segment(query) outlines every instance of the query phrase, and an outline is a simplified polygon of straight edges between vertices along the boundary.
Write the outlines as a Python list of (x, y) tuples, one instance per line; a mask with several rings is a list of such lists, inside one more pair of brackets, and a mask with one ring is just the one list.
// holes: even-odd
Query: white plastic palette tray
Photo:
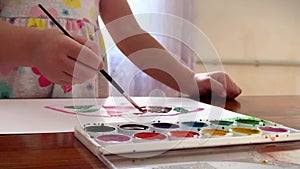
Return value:
[[(251, 144), (283, 142), (300, 140), (300, 131), (268, 121), (247, 116), (217, 107), (198, 102), (188, 99), (170, 99), (169, 101), (164, 98), (163, 105), (156, 104), (156, 106), (172, 107), (169, 118), (167, 115), (161, 116), (161, 114), (150, 116), (139, 116), (132, 118), (113, 117), (108, 119), (93, 118), (85, 116), (87, 119), (81, 120), (83, 126), (75, 126), (75, 135), (94, 155), (99, 156), (113, 154), (131, 154), (153, 152), (158, 152), (171, 150), (226, 146)], [(141, 140), (133, 137), (135, 132), (144, 132), (143, 130), (124, 133), (119, 126), (124, 124), (141, 124), (149, 127), (147, 132), (154, 132), (167, 135), (167, 138), (162, 140)], [(97, 141), (97, 137), (112, 134), (124, 134), (131, 138), (123, 142), (107, 142), (105, 143)], [(170, 131), (177, 131), (179, 130), (190, 131), (199, 133), (199, 135), (192, 138), (178, 138), (170, 137)], [(92, 126), (93, 127), (109, 126), (115, 129), (111, 131), (91, 131), (87, 129)], [(172, 127), (161, 130), (152, 126), (154, 124), (161, 123), (173, 124), (177, 126), (176, 128)], [(223, 136), (217, 136), (213, 134), (207, 134), (207, 132), (202, 132), (208, 129), (220, 130), (228, 132)], [(200, 127), (184, 126), (182, 122), (196, 122), (200, 123), (204, 122), (208, 126)], [(175, 107), (185, 110), (199, 110), (195, 112), (182, 111), (181, 113), (173, 115)], [(252, 129), (259, 132), (248, 136), (243, 130)], [(128, 115), (128, 111), (123, 113)], [(80, 113), (79, 118), (83, 118)], [(274, 131), (266, 131), (270, 129)]]

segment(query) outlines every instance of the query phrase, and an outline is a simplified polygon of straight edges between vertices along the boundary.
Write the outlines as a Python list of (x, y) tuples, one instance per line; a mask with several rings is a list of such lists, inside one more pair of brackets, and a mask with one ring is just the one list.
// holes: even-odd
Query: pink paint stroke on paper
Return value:
[(67, 114), (76, 115), (84, 116), (95, 117), (112, 117), (110, 116), (100, 115), (86, 114), (74, 112), (64, 110), (48, 106), (45, 106), (44, 108), (52, 110), (63, 113)]
[(197, 108), (194, 110), (189, 111), (189, 113), (197, 112), (202, 111), (205, 109), (203, 108)]
[(133, 111), (136, 109), (130, 106), (102, 106), (106, 111), (108, 114), (113, 116), (116, 115), (122, 116), (123, 112)]
[[(107, 115), (103, 115), (91, 114), (76, 112), (51, 106), (45, 106), (44, 108), (67, 114), (84, 116), (95, 117), (109, 118), (116, 117), (148, 117), (167, 116), (176, 116), (184, 113), (180, 112), (172, 113), (146, 113), (144, 114), (137, 111), (138, 112), (134, 112), (137, 110), (133, 107), (129, 106), (102, 106), (106, 111)], [(197, 108), (188, 112), (188, 113), (192, 113), (201, 111), (205, 110), (202, 108)]]
[[(120, 112), (120, 113), (124, 112), (133, 111), (137, 109), (131, 106), (101, 106), (106, 109), (107, 112)], [(202, 111), (205, 109), (203, 108), (198, 108), (188, 111), (190, 113)], [(142, 107), (146, 107), (148, 106), (144, 106)], [(181, 113), (180, 111), (179, 113)]]

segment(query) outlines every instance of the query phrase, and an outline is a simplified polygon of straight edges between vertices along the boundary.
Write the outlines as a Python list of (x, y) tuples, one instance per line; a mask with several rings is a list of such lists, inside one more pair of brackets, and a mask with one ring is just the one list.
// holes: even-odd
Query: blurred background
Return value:
[[(135, 0), (128, 0), (135, 15), (151, 13), (157, 13), (166, 14), (179, 17), (187, 20), (194, 25), (204, 33), (217, 51), (222, 63), (222, 67), (243, 90), (242, 95), (291, 95), (300, 94), (300, 0), (228, 0), (224, 1), (216, 0), (149, 0), (145, 1)], [(136, 69), (120, 52), (117, 48), (111, 48), (108, 53), (109, 61), (109, 66), (111, 74), (129, 91), (130, 95), (143, 96), (173, 96), (179, 94), (172, 90), (154, 81)], [(207, 67), (203, 66), (203, 61), (207, 64), (215, 65), (214, 57), (206, 56), (206, 59), (201, 58), (186, 46), (177, 40), (173, 38), (152, 34), (179, 59), (196, 72), (207, 72)], [(189, 34), (184, 25), (179, 25), (171, 28), (163, 23), (168, 23), (167, 18), (158, 20), (146, 19), (146, 23), (151, 23), (151, 27), (159, 26), (160, 30), (174, 32), (182, 30), (182, 38), (191, 43), (197, 46), (198, 40), (193, 38), (193, 34)], [(198, 47), (200, 51), (204, 48), (200, 43)], [(112, 89), (112, 95), (119, 94)], [(141, 21), (142, 28), (145, 22)], [(127, 79), (131, 79), (129, 85)]]

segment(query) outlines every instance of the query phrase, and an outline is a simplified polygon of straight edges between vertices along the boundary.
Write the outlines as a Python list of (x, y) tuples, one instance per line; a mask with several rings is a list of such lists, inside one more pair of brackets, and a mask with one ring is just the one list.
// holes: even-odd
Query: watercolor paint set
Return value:
[[(120, 104), (113, 106), (107, 102), (99, 104), (102, 110), (91, 111), (87, 114), (82, 114), (83, 110), (93, 109), (96, 107), (81, 107), (87, 105), (81, 105), (74, 107), (67, 106), (61, 107), (51, 107), (53, 110), (71, 113), (68, 109), (79, 110), (78, 115), (81, 125), (75, 127), (75, 137), (83, 143), (96, 157), (114, 154), (120, 155), (125, 154), (130, 154), (156, 152), (175, 150), (215, 147), (243, 145), (266, 143), (285, 142), (300, 140), (300, 131), (289, 127), (265, 120), (240, 114), (235, 112), (229, 111), (219, 107), (213, 106), (187, 99), (180, 100), (172, 99), (169, 100), (164, 100), (163, 104), (159, 105), (159, 101), (155, 106), (148, 106), (148, 111), (142, 114), (137, 110), (132, 109), (125, 105)], [(144, 102), (143, 105), (149, 104), (149, 102)]]
[(185, 121), (173, 123), (160, 121), (149, 123), (117, 123), (105, 124), (101, 123), (97, 124), (86, 124), (82, 127), (77, 126), (75, 129), (75, 136), (87, 146), (95, 155), (104, 154), (118, 154), (139, 153), (153, 151), (160, 151), (182, 149), (207, 147), (237, 145), (261, 143), (278, 142), (300, 140), (300, 133), (298, 130), (286, 127), (275, 123), (251, 117), (239, 117), (220, 120), (214, 120), (200, 119), (196, 121)]

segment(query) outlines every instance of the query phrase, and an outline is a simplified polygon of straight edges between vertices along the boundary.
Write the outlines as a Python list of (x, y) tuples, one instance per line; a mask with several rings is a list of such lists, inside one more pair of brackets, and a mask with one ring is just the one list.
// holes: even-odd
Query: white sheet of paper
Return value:
[(62, 103), (69, 104), (70, 100), (38, 99), (13, 99), (9, 100), (0, 100), (0, 134), (15, 134), (38, 133), (47, 133), (66, 132), (73, 131), (74, 125), (79, 125), (76, 115), (70, 116), (70, 115), (54, 113), (51, 111), (44, 108), (45, 105), (53, 103)]
[(68, 114), (46, 109), (45, 106), (56, 106), (85, 105), (95, 104), (100, 105), (129, 106), (130, 104), (127, 100), (122, 97), (113, 97), (105, 99), (16, 99), (0, 100), (0, 134), (13, 134), (36, 133), (46, 133), (69, 132), (74, 132), (74, 126), (89, 122), (113, 123), (120, 122), (147, 122), (156, 120), (165, 121), (192, 120), (202, 118), (212, 118), (216, 119), (227, 117), (236, 117), (235, 113), (213, 106), (197, 102), (193, 100), (185, 98), (170, 98), (166, 97), (162, 98), (144, 97), (133, 98), (139, 105), (168, 106), (173, 106), (201, 107), (205, 108), (205, 112), (185, 114), (177, 116), (151, 117), (143, 118), (137, 116), (136, 118), (122, 118), (118, 117), (106, 118), (100, 118), (80, 116), (72, 114)]

